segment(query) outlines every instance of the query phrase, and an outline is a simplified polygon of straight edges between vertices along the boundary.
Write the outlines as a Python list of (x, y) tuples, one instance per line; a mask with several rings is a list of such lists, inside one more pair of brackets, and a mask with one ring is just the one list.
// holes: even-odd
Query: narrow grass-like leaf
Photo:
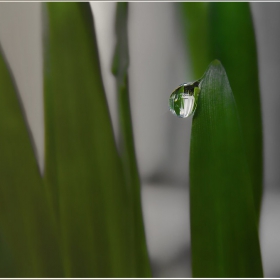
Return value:
[(11, 257), (16, 262), (16, 267), (12, 274), (16, 277), (61, 277), (62, 275), (60, 258), (57, 240), (55, 236), (55, 230), (54, 223), (49, 214), (49, 210), (44, 191), (42, 181), (34, 154), (29, 135), (13, 81), (1, 52), (0, 53), (0, 152), (1, 157), (0, 164), (0, 223), (1, 237), (8, 253), (10, 247)]
[(219, 61), (214, 61), (207, 70), (202, 80), (201, 91), (196, 112), (193, 119), (191, 139), (190, 160), (190, 187), (191, 221), (192, 265), (194, 277), (263, 277), (256, 219), (249, 168), (247, 163), (244, 143), (236, 103), (225, 71)]
[(130, 247), (131, 251), (130, 265), (133, 277), (151, 277), (150, 267), (147, 250), (141, 206), (140, 181), (137, 165), (134, 146), (132, 122), (131, 118), (129, 98), (128, 79), (128, 69), (129, 63), (128, 46), (127, 29), (128, 3), (117, 3), (116, 26), (117, 43), (115, 51), (113, 66), (113, 72), (116, 77), (117, 81), (119, 116), (121, 134), (120, 145), (122, 164), (125, 176), (126, 184), (128, 188), (128, 200), (130, 204), (130, 209), (128, 213), (129, 217), (130, 239), (131, 243)]
[(56, 207), (61, 227), (61, 239), (63, 250), (65, 273), (66, 277), (129, 277), (130, 269), (127, 265), (129, 257), (127, 218), (128, 205), (125, 199), (126, 190), (119, 157), (116, 148), (102, 81), (92, 15), (89, 3), (47, 3), (47, 9), (48, 31), (46, 43), (45, 58), (45, 99), (46, 143), (46, 180), (50, 189), (53, 184), (56, 189), (51, 189), (53, 200)]
[(256, 46), (254, 32), (249, 3), (209, 3), (209, 12), (210, 42), (212, 59), (216, 58), (220, 60), (224, 66), (227, 73), (236, 102), (245, 143), (245, 148), (252, 182), (255, 205), (258, 220), (259, 219), (261, 204), (263, 174), (262, 165), (263, 165), (262, 154), (262, 127), (258, 73)]

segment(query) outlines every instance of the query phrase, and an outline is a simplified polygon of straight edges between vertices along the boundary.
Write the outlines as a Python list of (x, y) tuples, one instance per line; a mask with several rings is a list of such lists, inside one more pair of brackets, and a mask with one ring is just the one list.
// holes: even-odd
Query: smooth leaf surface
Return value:
[(127, 265), (129, 256), (129, 249), (127, 223), (127, 212), (129, 208), (126, 199), (126, 190), (119, 157), (116, 148), (101, 76), (92, 14), (88, 3), (47, 3), (47, 17), (48, 23), (45, 54), (45, 93), (46, 151), (46, 180), (61, 228), (61, 241), (63, 249), (65, 276), (70, 277), (130, 277), (130, 269)]
[(263, 277), (256, 217), (249, 168), (248, 168), (243, 138), (236, 103), (225, 71), (219, 61), (214, 61), (209, 67), (203, 78), (196, 112), (193, 119), (191, 138), (190, 161), (190, 196), (192, 261), (193, 277)]
[(245, 141), (245, 146), (251, 177), (256, 211), (258, 220), (260, 213), (262, 192), (263, 172), (263, 162), (262, 125), (257, 63), (257, 57), (254, 30), (249, 3), (189, 3), (180, 3), (181, 18), (183, 25), (193, 71), (194, 79), (198, 78), (204, 70), (210, 61), (217, 58), (222, 62), (227, 72), (235, 98), (239, 114)]
[(249, 3), (209, 3), (209, 24), (211, 55), (211, 59), (217, 58), (221, 61), (227, 73), (236, 102), (244, 139), (244, 143), (251, 176), (257, 218), (259, 219), (261, 204), (263, 175), (262, 134), (262, 127), (260, 97), (256, 45), (253, 25)]
[(38, 166), (35, 158), (30, 136), (23, 114), (13, 81), (1, 51), (0, 56), (0, 155), (0, 220), (1, 240), (2, 244), (1, 248), (12, 255), (7, 255), (7, 259), (10, 258), (15, 261), (15, 267), (11, 266), (13, 277), (62, 277), (61, 262), (58, 246), (58, 242), (55, 235), (55, 231), (54, 222), (49, 214), (50, 209), (45, 198), (45, 194)]
[(137, 165), (134, 146), (132, 122), (131, 118), (129, 97), (128, 74), (129, 59), (128, 48), (127, 28), (128, 8), (128, 3), (117, 3), (116, 24), (115, 23), (117, 41), (114, 58), (113, 67), (113, 72), (117, 80), (118, 104), (119, 109), (120, 135), (120, 151), (125, 178), (128, 191), (128, 196), (127, 198), (130, 204), (130, 209), (128, 212), (129, 217), (130, 241), (130, 254), (131, 254), (129, 267), (131, 267), (133, 277), (151, 277), (151, 273), (148, 255), (144, 229), (141, 205), (140, 182)]

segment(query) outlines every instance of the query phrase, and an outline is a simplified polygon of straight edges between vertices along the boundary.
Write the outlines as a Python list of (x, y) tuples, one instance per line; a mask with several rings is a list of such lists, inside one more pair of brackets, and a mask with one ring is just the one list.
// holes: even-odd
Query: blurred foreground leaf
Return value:
[[(0, 53), (0, 155), (1, 159), (0, 164), (0, 225), (2, 248), (8, 253), (10, 248), (11, 256), (5, 257), (14, 259), (15, 263), (15, 267), (11, 266), (11, 274), (15, 277), (62, 277), (61, 263), (55, 229), (54, 222), (51, 218), (49, 206), (46, 200), (42, 181), (34, 154), (29, 133), (26, 125), (13, 81), (1, 52)], [(1, 278), (3, 275), (0, 271)]]
[(150, 267), (145, 236), (141, 205), (140, 180), (136, 160), (133, 136), (133, 132), (130, 109), (128, 86), (128, 70), (129, 62), (128, 49), (127, 26), (128, 3), (117, 3), (116, 26), (117, 43), (115, 51), (113, 66), (113, 72), (117, 80), (119, 115), (121, 133), (120, 146), (120, 150), (123, 168), (128, 189), (128, 200), (130, 204), (130, 210), (128, 211), (129, 219), (129, 229), (131, 230), (130, 243), (131, 254), (129, 266), (132, 268), (132, 277), (151, 277)]
[(130, 268), (127, 266), (129, 258), (129, 249), (127, 223), (127, 212), (129, 208), (125, 199), (125, 184), (121, 168), (121, 163), (117, 153), (100, 71), (97, 47), (91, 10), (88, 3), (47, 3), (48, 29), (45, 54), (45, 110), (46, 132), (46, 181), (52, 197), (61, 227), (61, 239), (66, 277), (129, 277)]
[(256, 45), (253, 24), (250, 9), (250, 3), (209, 3), (209, 15), (210, 43), (212, 59), (217, 58), (222, 62), (226, 70), (236, 102), (242, 130), (245, 142), (245, 150), (252, 182), (255, 205), (258, 220), (259, 219), (261, 204), (263, 175), (262, 136), (262, 127), (258, 71)]
[(240, 125), (237, 107), (224, 69), (219, 61), (214, 61), (207, 70), (203, 78), (197, 110), (193, 118), (190, 155), (190, 191), (192, 264), (194, 277), (263, 277), (256, 217), (251, 184), (250, 174), (247, 163), (244, 143)]

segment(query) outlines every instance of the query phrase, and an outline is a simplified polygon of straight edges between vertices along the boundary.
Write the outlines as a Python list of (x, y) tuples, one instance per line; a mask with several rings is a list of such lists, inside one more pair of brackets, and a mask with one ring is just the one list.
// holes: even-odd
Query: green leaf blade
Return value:
[(262, 129), (260, 94), (258, 76), (257, 54), (254, 30), (249, 3), (209, 3), (209, 33), (211, 53), (212, 59), (217, 58), (223, 63), (230, 81), (237, 106), (245, 142), (245, 146), (252, 183), (257, 217), (259, 219), (261, 204), (263, 176), (263, 160)]
[(127, 206), (125, 185), (119, 159), (116, 148), (100, 71), (97, 47), (91, 10), (88, 3), (48, 3), (48, 33), (47, 46), (45, 54), (45, 82), (46, 142), (46, 177), (61, 228), (65, 275), (69, 277), (129, 277), (127, 236)]
[(1, 157), (0, 166), (0, 223), (1, 237), (9, 249), (16, 264), (16, 268), (13, 272), (16, 277), (58, 277), (62, 276), (61, 265), (58, 243), (55, 233), (56, 228), (49, 212), (49, 206), (46, 201), (42, 180), (31, 143), (31, 139), (28, 130), (18, 98), (14, 82), (1, 51), (0, 54), (0, 77), (1, 81), (0, 86), (0, 153)]
[(151, 271), (148, 254), (145, 235), (142, 212), (141, 205), (140, 181), (136, 159), (133, 134), (133, 130), (130, 110), (128, 72), (129, 61), (127, 29), (128, 7), (128, 3), (117, 3), (116, 24), (115, 23), (117, 39), (113, 64), (112, 71), (116, 77), (117, 84), (120, 130), (120, 152), (126, 183), (128, 190), (128, 200), (130, 204), (130, 209), (128, 212), (130, 224), (129, 223), (130, 233), (130, 255), (130, 265), (133, 277), (151, 277)]
[(193, 121), (191, 138), (190, 161), (190, 194), (192, 259), (193, 277), (263, 277), (256, 217), (250, 175), (247, 163), (238, 113), (234, 98), (224, 69), (218, 61), (214, 61), (210, 66), (204, 76), (198, 105)]

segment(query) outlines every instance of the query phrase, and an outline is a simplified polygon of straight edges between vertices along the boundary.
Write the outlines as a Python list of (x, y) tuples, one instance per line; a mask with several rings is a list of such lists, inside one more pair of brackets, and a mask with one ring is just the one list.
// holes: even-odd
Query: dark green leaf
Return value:
[(130, 252), (131, 256), (129, 265), (132, 269), (132, 273), (133, 277), (151, 277), (150, 265), (149, 262), (145, 237), (141, 206), (140, 181), (137, 166), (134, 145), (130, 108), (128, 86), (128, 67), (129, 63), (128, 50), (127, 25), (128, 3), (117, 3), (116, 28), (117, 42), (114, 59), (113, 72), (117, 79), (118, 102), (119, 108), (119, 116), (121, 135), (120, 144), (122, 164), (128, 189), (128, 198), (130, 209), (128, 212), (129, 217), (130, 239), (131, 244), (130, 247), (131, 251)]
[(240, 125), (237, 107), (224, 69), (219, 61), (214, 61), (210, 66), (203, 77), (197, 110), (193, 118), (190, 155), (190, 187), (191, 221), (192, 264), (194, 277), (263, 277), (257, 226), (250, 174), (247, 162), (243, 138)]
[(46, 149), (46, 179), (61, 227), (61, 238), (66, 277), (130, 277), (130, 270), (128, 266), (129, 252), (127, 213), (129, 209), (126, 197), (126, 190), (121, 168), (121, 162), (117, 153), (100, 71), (96, 39), (94, 30), (92, 14), (88, 3), (48, 3), (48, 30), (45, 54), (45, 93)]
[(204, 70), (209, 61), (216, 58), (222, 62), (227, 72), (233, 91), (237, 105), (239, 115), (245, 141), (245, 145), (248, 163), (252, 181), (254, 198), (257, 217), (259, 219), (262, 191), (263, 172), (262, 167), (263, 163), (262, 154), (262, 126), (257, 63), (256, 46), (254, 32), (249, 3), (181, 3), (182, 21), (184, 29), (195, 79), (199, 77)]
[(14, 84), (1, 52), (0, 53), (0, 152), (1, 157), (0, 166), (0, 226), (2, 243), (2, 247), (7, 253), (10, 252), (12, 256), (6, 256), (16, 261), (16, 269), (12, 273), (17, 277), (62, 277), (61, 262), (58, 247), (58, 242), (55, 235), (55, 226), (50, 214), (50, 210), (46, 200), (42, 181), (34, 154), (29, 134), (18, 99)]
[(212, 59), (217, 58), (222, 62), (226, 70), (236, 102), (244, 139), (244, 143), (252, 182), (257, 218), (259, 219), (261, 203), (263, 173), (262, 166), (263, 162), (262, 157), (262, 126), (258, 74), (256, 46), (254, 32), (249, 3), (209, 3), (210, 15), (209, 19), (210, 33), (210, 42)]

